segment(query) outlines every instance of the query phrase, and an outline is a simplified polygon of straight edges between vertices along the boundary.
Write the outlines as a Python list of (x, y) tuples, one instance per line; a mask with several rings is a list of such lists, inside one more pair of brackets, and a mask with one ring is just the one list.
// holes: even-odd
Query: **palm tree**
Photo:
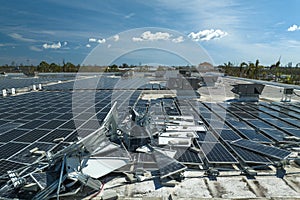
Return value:
[(254, 78), (257, 79), (258, 79), (259, 70), (260, 68), (259, 64), (259, 60), (257, 59), (255, 63), (254, 70)]
[(247, 70), (248, 64), (246, 62), (242, 62), (240, 65), (239, 69), (240, 75), (240, 77), (243, 77), (244, 75), (244, 68), (243, 70), (244, 66)]
[(281, 57), (280, 55), (278, 62), (277, 60), (276, 64), (271, 65), (270, 70), (275, 69), (275, 82), (277, 82), (278, 81), (279, 73), (278, 71), (281, 63), (280, 62)]
[(234, 65), (229, 61), (228, 63), (224, 63), (224, 66), (225, 74), (228, 74), (230, 71), (230, 67), (231, 69)]

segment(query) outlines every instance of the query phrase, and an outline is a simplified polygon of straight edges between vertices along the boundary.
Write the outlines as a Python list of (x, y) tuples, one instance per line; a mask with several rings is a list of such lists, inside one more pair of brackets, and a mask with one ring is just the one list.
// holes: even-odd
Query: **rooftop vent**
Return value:
[(216, 82), (217, 82), (218, 78), (218, 76), (208, 75), (206, 76), (202, 76), (202, 82), (203, 82), (202, 86), (214, 87)]
[(260, 101), (259, 100), (259, 96), (262, 92), (265, 86), (266, 85), (260, 84), (236, 84), (238, 85), (233, 85), (234, 88), (231, 91), (236, 94), (237, 97), (239, 101), (256, 102)]

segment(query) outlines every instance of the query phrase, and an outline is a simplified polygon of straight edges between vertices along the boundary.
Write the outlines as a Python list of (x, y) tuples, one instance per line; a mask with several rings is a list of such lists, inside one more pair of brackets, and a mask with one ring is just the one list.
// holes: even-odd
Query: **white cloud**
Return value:
[(295, 24), (294, 25), (289, 27), (287, 30), (287, 31), (291, 32), (295, 31), (300, 30), (300, 26), (299, 26)]
[(135, 42), (140, 42), (144, 40), (141, 38), (134, 37), (131, 39)]
[(28, 38), (25, 38), (21, 35), (17, 33), (12, 33), (8, 35), (14, 39), (25, 42), (36, 42), (36, 40)]
[(57, 43), (50, 44), (46, 44), (48, 43), (43, 44), (43, 48), (46, 49), (60, 49), (62, 46), (60, 42)]
[(184, 41), (184, 40), (183, 36), (179, 36), (179, 37), (172, 39), (172, 42), (176, 43), (180, 43)]
[(88, 41), (92, 43), (97, 42), (101, 44), (106, 42), (106, 39), (99, 39), (93, 38), (89, 38), (89, 40)]
[(192, 32), (188, 35), (192, 40), (197, 41), (207, 41), (215, 39), (219, 39), (227, 35), (228, 35), (228, 33), (223, 31), (219, 29), (215, 30), (213, 29), (207, 30), (200, 31), (196, 33)]
[(114, 36), (113, 37), (114, 41), (118, 41), (120, 37), (118, 36), (120, 35), (116, 35)]
[(98, 39), (97, 42), (101, 44), (105, 43), (107, 41), (104, 39)]
[(166, 32), (160, 32), (152, 33), (149, 31), (147, 31), (143, 33), (142, 34), (140, 37), (134, 37), (131, 39), (135, 42), (146, 41), (165, 40), (169, 40), (171, 36), (172, 35)]
[(4, 47), (13, 46), (16, 44), (6, 43), (0, 43), (0, 47)]
[(33, 51), (39, 52), (44, 51), (42, 49), (35, 46), (30, 46), (29, 49)]
[(127, 15), (126, 14), (125, 18), (128, 19), (134, 16), (135, 14), (136, 13), (131, 13)]
[(86, 47), (89, 48), (92, 46), (89, 44), (87, 44)]
[(89, 40), (87, 41), (92, 42), (97, 42), (97, 39), (95, 38), (89, 38)]

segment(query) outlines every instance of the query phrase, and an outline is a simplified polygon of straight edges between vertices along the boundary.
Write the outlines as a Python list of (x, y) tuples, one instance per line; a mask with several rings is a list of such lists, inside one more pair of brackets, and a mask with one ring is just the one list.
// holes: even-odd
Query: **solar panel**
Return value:
[(21, 124), (22, 126), (22, 123), (12, 122), (8, 123), (5, 123), (7, 124), (0, 126), (0, 133), (3, 133), (14, 129), (20, 126)]
[(198, 153), (195, 152), (189, 149), (183, 148), (175, 148), (176, 152), (177, 151), (175, 156), (174, 158), (178, 160), (180, 162), (186, 164), (203, 164), (203, 162)]
[(26, 142), (30, 143), (34, 142), (44, 136), (48, 134), (51, 131), (46, 130), (42, 130), (34, 129), (30, 131), (20, 137), (16, 138), (15, 141), (22, 142)]
[(197, 141), (202, 142), (216, 142), (219, 140), (211, 133), (213, 132), (207, 131), (208, 132), (203, 132), (197, 131), (196, 133), (198, 136)]
[(77, 121), (77, 119), (80, 120), (87, 120), (91, 118), (95, 113), (90, 113), (84, 112), (75, 117), (76, 119)]
[(61, 130), (57, 129), (48, 134), (44, 137), (39, 140), (39, 141), (44, 142), (54, 142), (54, 140), (60, 138), (64, 138), (68, 136), (72, 131), (70, 130)]
[(73, 113), (65, 113), (65, 114), (58, 116), (57, 119), (64, 120), (68, 120), (73, 118)]
[(262, 134), (256, 131), (257, 130), (249, 129), (238, 129), (239, 133), (245, 137), (246, 138), (253, 141), (265, 143), (271, 143), (273, 142)]
[(300, 129), (299, 129), (287, 128), (289, 129), (285, 129), (285, 131), (294, 136), (299, 137), (300, 137)]
[(237, 154), (240, 159), (241, 159), (246, 163), (259, 163), (264, 164), (271, 163), (271, 161), (269, 159), (254, 152), (234, 145), (229, 145), (232, 150)]
[(238, 163), (238, 162), (230, 152), (220, 143), (202, 143), (200, 146), (201, 149), (207, 159), (209, 163)]
[(257, 111), (258, 112), (254, 114), (257, 114), (255, 115), (258, 119), (259, 118), (266, 120), (269, 120), (273, 118), (272, 116), (266, 113), (260, 112), (262, 111)]
[(44, 151), (46, 152), (52, 148), (56, 144), (42, 143), (36, 142), (28, 146), (21, 151), (16, 154), (12, 157), (11, 156), (10, 160), (17, 161), (17, 162), (30, 164), (37, 160), (41, 155), (39, 154), (34, 154), (30, 153), (30, 149), (31, 150), (35, 148), (38, 148), (38, 151)]
[(10, 122), (11, 121), (1, 120), (0, 121), (0, 126), (4, 125), (5, 124)]
[(85, 122), (83, 121), (76, 120), (76, 125), (75, 126), (75, 122), (72, 120), (67, 121), (65, 124), (64, 123), (61, 127), (60, 125), (60, 129), (68, 129), (72, 130), (76, 129), (76, 126), (77, 125), (82, 124)]
[(163, 178), (175, 173), (185, 170), (187, 168), (183, 164), (172, 158), (167, 156), (162, 153), (158, 151), (154, 151), (153, 154), (155, 157), (156, 162), (159, 169), (152, 172), (154, 174), (160, 174), (161, 178)]
[(39, 110), (39, 112), (47, 114), (46, 113), (54, 112), (57, 108), (53, 107), (49, 107), (41, 110), (39, 109), (34, 112), (38, 112)]
[(12, 130), (0, 135), (0, 142), (4, 142), (5, 143), (10, 141), (16, 138), (21, 136), (25, 133), (29, 131), (28, 130), (24, 130), (14, 129)]
[(34, 114), (30, 114), (23, 117), (21, 115), (20, 118), (28, 120), (32, 120), (36, 119), (45, 115), (46, 114), (40, 113), (32, 113)]
[(33, 120), (29, 122), (24, 125), (19, 127), (21, 129), (29, 129), (31, 130), (38, 127), (47, 122), (48, 121), (37, 120)]
[[(28, 87), (34, 84), (42, 83), (43, 84), (51, 82), (55, 82), (65, 80), (70, 80), (75, 78), (75, 76), (71, 77), (72, 76), (66, 77), (68, 76), (62, 77), (43, 75), (39, 74), (39, 76), (37, 77), (32, 78), (28, 77), (24, 77), (24, 75), (18, 75), (20, 74), (12, 76), (10, 75), (0, 80), (0, 83), (3, 88), (23, 88)], [(52, 85), (52, 87), (55, 87), (57, 85)]]
[(257, 143), (253, 141), (241, 139), (242, 140), (239, 140), (231, 142), (231, 144), (259, 153), (267, 156), (270, 157), (278, 159), (285, 159), (290, 153), (289, 151), (283, 150), (276, 147), (269, 146)]
[(5, 174), (8, 172), (6, 171), (16, 170), (22, 167), (26, 166), (26, 165), (19, 163), (7, 160), (5, 160), (1, 159), (0, 162), (0, 174), (3, 175), (1, 174)]
[(210, 119), (211, 118), (213, 114), (212, 113), (208, 111), (209, 112), (204, 112), (200, 111), (201, 118), (202, 117), (206, 119)]
[(294, 125), (294, 126), (298, 126), (296, 127), (300, 128), (300, 124), (298, 122), (300, 121), (296, 119), (292, 119), (291, 117), (287, 118), (280, 117), (282, 120)]
[[(67, 113), (72, 111), (70, 108), (66, 107), (62, 107), (55, 111), (57, 113), (61, 113), (62, 114)], [(65, 106), (65, 105), (64, 104), (64, 106)]]
[(227, 107), (227, 110), (234, 112), (238, 112), (241, 110), (239, 108), (231, 106)]
[(28, 147), (28, 144), (20, 143), (10, 142), (5, 144), (1, 146), (0, 147), (0, 159), (6, 159), (18, 152), (22, 149), (26, 147), (27, 145)]
[(232, 114), (228, 112), (227, 111), (224, 115), (223, 113), (219, 116), (224, 116), (225, 118), (225, 120), (233, 120), (237, 118)]
[(268, 122), (275, 126), (277, 126), (277, 127), (282, 129), (291, 128), (296, 128), (296, 127), (285, 122), (281, 120), (275, 119), (269, 119)]
[(88, 121), (81, 126), (80, 128), (85, 129), (91, 129), (96, 130), (100, 128), (101, 124), (102, 123), (97, 120), (90, 120)]
[(236, 133), (232, 130), (226, 129), (218, 129), (214, 131), (216, 131), (216, 132), (223, 140), (228, 141), (234, 141), (242, 138)]
[(279, 130), (272, 128), (274, 129), (260, 129), (260, 131), (271, 138), (277, 142), (281, 142), (285, 141), (284, 137), (287, 135), (283, 132)]
[(54, 129), (60, 126), (64, 123), (66, 122), (64, 121), (56, 120), (53, 120), (49, 121), (38, 128), (45, 129)]
[(14, 121), (16, 123), (25, 124), (29, 122), (28, 120), (18, 119)]
[(59, 116), (61, 115), (57, 113), (50, 113), (45, 115), (44, 114), (41, 118), (40, 116), (40, 119), (48, 120), (51, 120), (58, 117)]
[(244, 122), (235, 120), (227, 120), (225, 121), (233, 127), (237, 129), (247, 129), (252, 128)]
[(6, 116), (2, 118), (4, 118), (10, 120), (14, 120), (24, 117), (24, 118), (29, 115), (27, 114), (19, 112), (15, 112), (18, 114), (8, 115), (6, 113)]
[(246, 121), (251, 124), (255, 127), (258, 128), (265, 129), (270, 128), (268, 129), (273, 129), (274, 127), (270, 125), (265, 122), (262, 121), (258, 119), (250, 119)]
[(214, 129), (231, 129), (227, 126), (229, 125), (226, 125), (224, 121), (215, 119), (209, 119), (208, 121), (207, 119), (208, 125), (208, 126)]

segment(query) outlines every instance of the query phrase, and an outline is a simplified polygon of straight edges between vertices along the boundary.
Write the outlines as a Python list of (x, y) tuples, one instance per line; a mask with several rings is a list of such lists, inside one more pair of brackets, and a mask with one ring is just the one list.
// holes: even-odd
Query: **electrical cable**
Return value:
[(299, 97), (300, 97), (300, 95), (295, 92), (293, 92), (294, 94), (295, 95)]

